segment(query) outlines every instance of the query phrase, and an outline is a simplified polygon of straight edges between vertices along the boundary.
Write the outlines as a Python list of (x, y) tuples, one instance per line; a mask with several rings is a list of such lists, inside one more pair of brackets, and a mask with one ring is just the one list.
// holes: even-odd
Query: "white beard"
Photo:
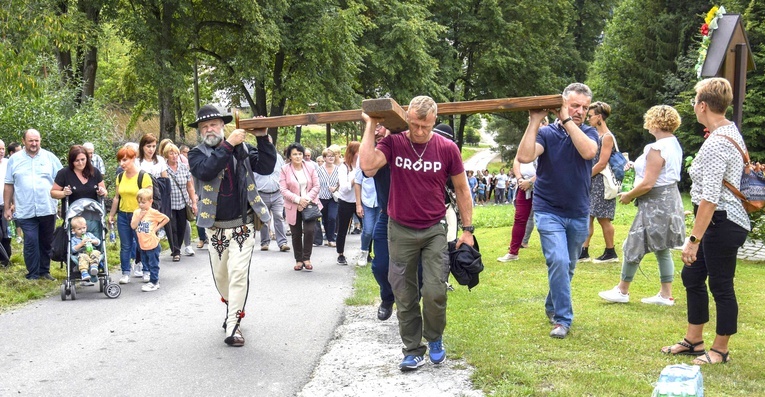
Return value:
[(222, 136), (212, 135), (207, 137), (206, 137), (203, 142), (208, 146), (212, 147), (216, 147), (222, 142), (223, 138)]

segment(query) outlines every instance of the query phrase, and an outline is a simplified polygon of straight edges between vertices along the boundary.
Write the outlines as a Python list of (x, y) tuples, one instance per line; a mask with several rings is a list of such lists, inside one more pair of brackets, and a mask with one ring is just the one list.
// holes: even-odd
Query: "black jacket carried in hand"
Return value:
[(479, 250), (478, 242), (474, 235), (474, 248), (467, 244), (463, 244), (457, 249), (455, 248), (457, 240), (448, 243), (450, 266), (450, 270), (457, 282), (461, 285), (467, 285), (469, 290), (479, 284), (479, 274), (484, 268)]

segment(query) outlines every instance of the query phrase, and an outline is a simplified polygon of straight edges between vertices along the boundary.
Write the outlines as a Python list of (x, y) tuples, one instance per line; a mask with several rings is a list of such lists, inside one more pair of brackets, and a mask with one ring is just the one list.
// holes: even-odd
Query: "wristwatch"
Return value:
[(699, 238), (694, 235), (690, 235), (689, 240), (691, 243), (695, 244), (699, 244), (701, 242), (701, 238)]
[(470, 234), (474, 233), (475, 227), (471, 225), (472, 226), (462, 226), (462, 230), (465, 231), (472, 233)]
[(572, 117), (569, 117), (561, 121), (561, 126), (564, 126), (567, 122), (572, 121)]

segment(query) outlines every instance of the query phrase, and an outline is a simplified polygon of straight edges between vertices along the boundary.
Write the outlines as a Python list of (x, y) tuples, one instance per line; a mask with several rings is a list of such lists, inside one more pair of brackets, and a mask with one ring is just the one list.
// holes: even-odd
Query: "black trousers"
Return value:
[(737, 253), (745, 241), (748, 231), (737, 224), (727, 219), (726, 211), (715, 211), (709, 226), (704, 234), (698, 250), (696, 261), (689, 266), (684, 266), (681, 275), (687, 296), (688, 323), (696, 325), (706, 324), (709, 320), (709, 297), (707, 289), (707, 279), (709, 288), (715, 301), (717, 314), (716, 335), (734, 335), (737, 331), (738, 306), (734, 288), (734, 281)]
[(171, 247), (171, 256), (180, 255), (180, 251), (182, 247), (186, 228), (186, 212), (185, 208), (178, 210), (173, 209), (171, 212), (170, 221), (169, 223), (171, 232), (168, 236)]
[(338, 213), (337, 234), (336, 249), (337, 254), (344, 253), (344, 248), (347, 235), (349, 231), (351, 221), (356, 210), (356, 202), (350, 203), (345, 201), (341, 200), (338, 200)]
[(310, 261), (312, 252), (316, 220), (308, 221), (303, 221), (302, 212), (298, 211), (295, 225), (289, 225), (291, 233), (291, 237), (293, 246), (293, 252), (296, 262)]

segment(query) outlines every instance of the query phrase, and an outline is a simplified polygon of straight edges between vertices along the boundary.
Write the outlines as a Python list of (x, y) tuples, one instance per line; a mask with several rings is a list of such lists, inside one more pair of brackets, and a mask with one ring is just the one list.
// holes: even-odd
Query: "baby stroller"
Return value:
[(87, 230), (100, 240), (100, 245), (92, 247), (102, 252), (102, 258), (98, 268), (98, 279), (99, 291), (104, 293), (108, 297), (113, 299), (119, 297), (121, 293), (121, 288), (118, 284), (111, 281), (106, 253), (104, 211), (103, 202), (96, 201), (91, 199), (84, 198), (75, 201), (67, 206), (64, 222), (64, 228), (66, 232), (66, 243), (67, 249), (66, 262), (67, 276), (61, 287), (61, 299), (66, 300), (67, 296), (71, 296), (71, 300), (75, 300), (77, 295), (76, 288), (76, 283), (82, 283), (76, 257), (72, 256), (70, 240), (72, 236), (70, 222), (74, 217), (81, 216), (86, 220)]

